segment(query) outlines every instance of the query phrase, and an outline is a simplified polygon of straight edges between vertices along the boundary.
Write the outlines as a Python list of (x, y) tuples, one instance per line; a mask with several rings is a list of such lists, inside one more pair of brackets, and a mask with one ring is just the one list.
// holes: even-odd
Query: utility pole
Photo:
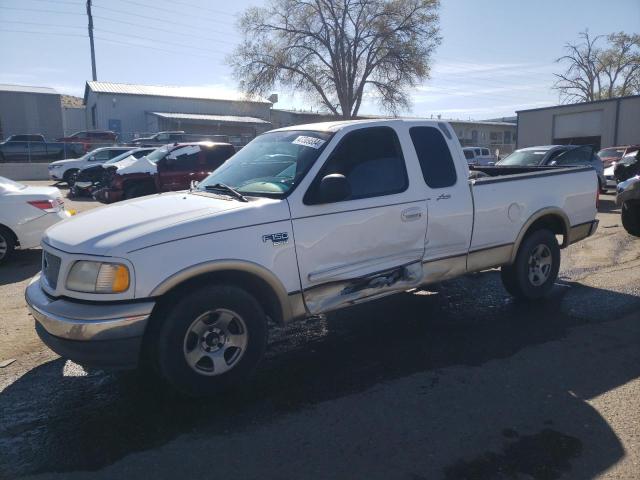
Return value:
[(95, 58), (94, 42), (93, 33), (93, 20), (91, 7), (92, 5), (92, 0), (87, 0), (86, 4), (86, 8), (88, 17), (88, 30), (90, 41), (91, 56), (92, 68), (92, 75), (93, 81), (97, 81), (96, 65)]

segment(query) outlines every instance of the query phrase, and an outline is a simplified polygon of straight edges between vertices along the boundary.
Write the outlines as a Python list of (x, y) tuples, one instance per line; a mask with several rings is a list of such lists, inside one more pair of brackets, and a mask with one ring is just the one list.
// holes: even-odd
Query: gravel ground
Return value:
[[(496, 269), (441, 284), (431, 291), (410, 292), (273, 330), (267, 356), (254, 381), (246, 389), (218, 399), (203, 401), (184, 400), (134, 373), (117, 374), (85, 370), (52, 354), (36, 336), (22, 296), (28, 279), (39, 270), (39, 251), (20, 252), (0, 273), (0, 360), (16, 359), (0, 371), (0, 477), (75, 478), (194, 478), (212, 477), (237, 478), (498, 479), (636, 479), (640, 477), (640, 241), (623, 232), (612, 196), (601, 196), (600, 229), (594, 237), (564, 250), (560, 278), (549, 299), (537, 305), (515, 303), (502, 288)], [(95, 207), (94, 201), (67, 202), (67, 207), (81, 210)]]

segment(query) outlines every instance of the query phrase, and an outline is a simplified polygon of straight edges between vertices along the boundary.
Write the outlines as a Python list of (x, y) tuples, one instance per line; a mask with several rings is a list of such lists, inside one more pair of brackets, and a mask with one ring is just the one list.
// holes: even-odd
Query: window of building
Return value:
[(425, 182), (430, 188), (442, 188), (454, 185), (457, 181), (457, 177), (453, 160), (448, 145), (440, 132), (436, 129), (432, 127), (412, 127), (410, 130), (410, 135), (419, 160)]

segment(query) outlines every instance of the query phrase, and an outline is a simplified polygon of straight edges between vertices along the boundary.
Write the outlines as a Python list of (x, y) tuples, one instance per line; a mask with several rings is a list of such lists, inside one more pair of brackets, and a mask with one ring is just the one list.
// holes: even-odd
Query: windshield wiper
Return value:
[(248, 202), (247, 198), (239, 192), (233, 188), (225, 184), (221, 183), (217, 183), (213, 185), (207, 185), (203, 188), (208, 191), (210, 190), (217, 191), (221, 191), (225, 192), (229, 194), (240, 201), (244, 202)]

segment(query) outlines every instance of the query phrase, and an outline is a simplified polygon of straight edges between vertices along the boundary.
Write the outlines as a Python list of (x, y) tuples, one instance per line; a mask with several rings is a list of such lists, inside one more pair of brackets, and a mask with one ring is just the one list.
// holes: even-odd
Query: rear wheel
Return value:
[(550, 230), (537, 230), (527, 235), (521, 244), (513, 264), (502, 267), (501, 272), (502, 281), (505, 288), (514, 297), (524, 299), (535, 299), (543, 297), (551, 290), (558, 274), (560, 263), (560, 249), (555, 236)]
[(15, 241), (13, 233), (5, 227), (0, 227), (0, 266), (4, 263), (10, 258), (13, 253), (15, 249)]
[(70, 169), (64, 173), (63, 178), (64, 182), (67, 184), (70, 189), (75, 183), (76, 178), (79, 171), (78, 169)]
[(640, 203), (625, 202), (622, 206), (621, 218), (623, 226), (628, 233), (636, 237), (640, 237)]
[(211, 285), (184, 296), (169, 310), (158, 331), (157, 338), (153, 340), (158, 369), (162, 378), (181, 392), (193, 396), (209, 395), (240, 384), (249, 377), (263, 356), (266, 347), (267, 333), (266, 315), (257, 300), (243, 289), (237, 287)]

